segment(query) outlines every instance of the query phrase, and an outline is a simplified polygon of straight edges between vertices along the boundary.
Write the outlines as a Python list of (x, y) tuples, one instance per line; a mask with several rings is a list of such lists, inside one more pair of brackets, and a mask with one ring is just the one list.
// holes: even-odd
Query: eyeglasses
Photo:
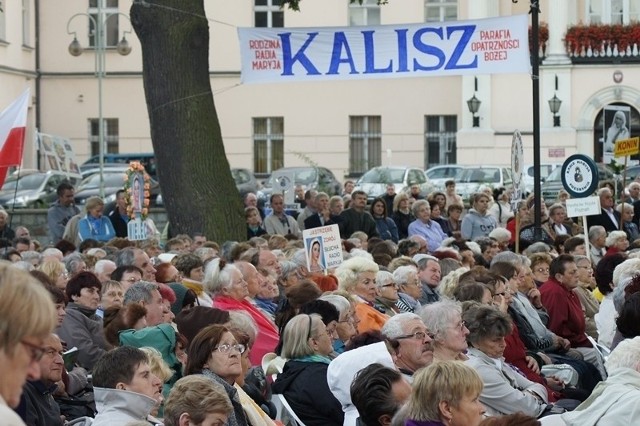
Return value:
[(247, 346), (240, 344), (236, 344), (232, 345), (228, 344), (224, 344), (214, 348), (214, 349), (221, 353), (228, 353), (233, 349), (237, 351), (241, 354), (245, 353), (246, 347)]
[(46, 349), (42, 347), (35, 345), (23, 340), (19, 341), (30, 350), (31, 361), (39, 362), (42, 358), (46, 351)]
[(423, 341), (425, 340), (426, 336), (429, 336), (430, 340), (434, 338), (434, 334), (429, 332), (426, 332), (418, 331), (411, 334), (409, 334), (398, 336), (394, 338), (395, 340), (408, 339), (413, 339)]
[(461, 321), (459, 324), (454, 327), (454, 328), (458, 328), (461, 332), (462, 331), (466, 328), (466, 323), (465, 321)]
[(339, 320), (338, 323), (349, 323), (353, 324), (355, 322), (355, 318), (353, 314), (352, 316), (351, 314), (346, 316), (345, 317), (343, 320)]
[(506, 294), (506, 292), (498, 292), (500, 293), (496, 293), (495, 292), (494, 297), (497, 296), (505, 296)]

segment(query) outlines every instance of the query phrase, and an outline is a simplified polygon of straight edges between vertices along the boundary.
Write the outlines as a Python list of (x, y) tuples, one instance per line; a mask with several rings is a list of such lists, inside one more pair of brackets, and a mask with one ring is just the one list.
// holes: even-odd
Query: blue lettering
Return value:
[[(338, 69), (341, 63), (346, 63), (350, 65), (350, 74), (359, 74), (355, 67), (351, 50), (344, 32), (336, 32), (334, 36), (334, 40), (331, 58), (331, 62), (327, 74), (338, 74)], [(342, 57), (342, 51), (344, 50), (346, 54), (345, 58)]]
[(450, 39), (453, 32), (462, 31), (463, 33), (450, 58), (445, 67), (445, 69), (462, 69), (477, 68), (477, 55), (474, 55), (474, 58), (472, 62), (468, 64), (458, 64), (459, 60), (465, 51), (465, 49), (469, 42), (475, 30), (476, 26), (474, 25), (463, 25), (459, 26), (447, 27), (447, 39)]
[(440, 49), (434, 46), (424, 43), (421, 39), (422, 35), (430, 32), (436, 34), (442, 41), (443, 37), (443, 28), (423, 28), (415, 32), (413, 39), (413, 44), (416, 49), (428, 55), (432, 55), (438, 59), (437, 65), (428, 67), (421, 64), (414, 57), (413, 66), (414, 71), (417, 70), (427, 71), (436, 70), (442, 67), (445, 61), (445, 53)]
[(389, 60), (389, 65), (385, 68), (375, 68), (375, 49), (373, 37), (375, 31), (362, 31), (364, 38), (365, 69), (364, 74), (381, 73), (388, 73), (392, 72), (393, 65), (392, 60)]
[(395, 30), (398, 38), (398, 65), (397, 72), (408, 72), (407, 45), (407, 35), (408, 29)]
[(290, 39), (291, 33), (284, 33), (278, 34), (282, 41), (283, 63), (283, 71), (281, 75), (293, 75), (292, 69), (296, 62), (298, 62), (304, 67), (307, 72), (307, 75), (319, 75), (321, 74), (306, 55), (304, 53), (318, 33), (308, 33), (309, 37), (298, 51), (292, 55), (291, 48), (291, 43)]

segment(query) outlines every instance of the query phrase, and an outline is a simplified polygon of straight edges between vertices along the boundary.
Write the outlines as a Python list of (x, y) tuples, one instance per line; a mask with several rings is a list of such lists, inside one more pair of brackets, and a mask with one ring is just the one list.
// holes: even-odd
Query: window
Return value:
[(284, 27), (284, 12), (281, 7), (282, 5), (282, 0), (255, 0), (254, 12), (255, 16), (255, 27), (262, 27), (275, 28)]
[(454, 164), (457, 162), (456, 149), (457, 116), (453, 115), (447, 115), (445, 116), (425, 116), (425, 125), (425, 168), (429, 168), (441, 164)]
[(4, 0), (0, 0), (0, 40), (6, 40), (5, 13), (5, 2)]
[(350, 116), (350, 123), (349, 170), (351, 174), (361, 174), (374, 167), (381, 165), (381, 116)]
[(361, 5), (357, 2), (349, 4), (349, 26), (356, 26), (379, 25), (381, 24), (380, 16), (380, 7), (378, 4), (378, 0), (363, 0)]
[(621, 24), (626, 25), (633, 22), (637, 22), (640, 18), (640, 0), (587, 0), (586, 17), (589, 24)]
[(254, 161), (254, 173), (271, 173), (280, 168), (284, 167), (284, 117), (265, 117), (263, 118), (253, 118)]
[(30, 4), (31, 0), (22, 0), (22, 46), (31, 46), (30, 30), (31, 32), (30, 19)]
[[(119, 38), (119, 30), (118, 23), (119, 17), (118, 0), (89, 0), (89, 8), (88, 13), (97, 23), (99, 20), (99, 10), (101, 10), (102, 19), (102, 23), (104, 31), (105, 43), (105, 47), (114, 47), (118, 44)], [(90, 18), (89, 23), (89, 44), (92, 48), (96, 46), (96, 31), (92, 20)]]
[(430, 22), (453, 21), (457, 20), (457, 0), (425, 0), (425, 21)]
[[(106, 145), (105, 154), (115, 154), (119, 153), (119, 120), (116, 118), (103, 118), (104, 134), (104, 138)], [(99, 137), (99, 119), (93, 118), (89, 120), (89, 138), (91, 153), (92, 157), (100, 154)]]

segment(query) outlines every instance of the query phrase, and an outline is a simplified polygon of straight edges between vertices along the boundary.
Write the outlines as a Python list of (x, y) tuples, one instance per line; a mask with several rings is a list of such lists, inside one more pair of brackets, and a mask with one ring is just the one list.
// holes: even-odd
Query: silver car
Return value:
[(460, 172), (456, 179), (456, 192), (462, 197), (464, 202), (470, 204), (470, 196), (478, 191), (481, 186), (488, 186), (492, 189), (512, 185), (512, 177), (510, 168), (499, 166), (469, 166)]
[(373, 168), (364, 174), (355, 184), (355, 190), (361, 190), (367, 193), (369, 204), (376, 198), (385, 194), (386, 190), (387, 184), (393, 184), (395, 188), (395, 193), (408, 192), (411, 186), (415, 184), (419, 184), (422, 194), (426, 195), (434, 189), (426, 175), (422, 169), (416, 167), (392, 166), (381, 166)]

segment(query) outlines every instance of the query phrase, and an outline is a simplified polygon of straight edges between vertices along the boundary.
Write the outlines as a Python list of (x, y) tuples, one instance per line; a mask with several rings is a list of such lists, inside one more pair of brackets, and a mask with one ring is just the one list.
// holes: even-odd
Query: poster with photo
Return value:
[(79, 166), (77, 162), (70, 142), (68, 139), (58, 136), (40, 133), (37, 134), (42, 157), (42, 167), (45, 171), (50, 170), (66, 176), (70, 178), (74, 178), (81, 179), (81, 174)]
[(630, 106), (619, 106), (609, 105), (604, 108), (603, 131), (603, 162), (606, 164), (610, 163), (614, 156), (614, 152), (615, 142), (620, 140), (629, 139), (631, 136), (629, 128), (630, 118)]

